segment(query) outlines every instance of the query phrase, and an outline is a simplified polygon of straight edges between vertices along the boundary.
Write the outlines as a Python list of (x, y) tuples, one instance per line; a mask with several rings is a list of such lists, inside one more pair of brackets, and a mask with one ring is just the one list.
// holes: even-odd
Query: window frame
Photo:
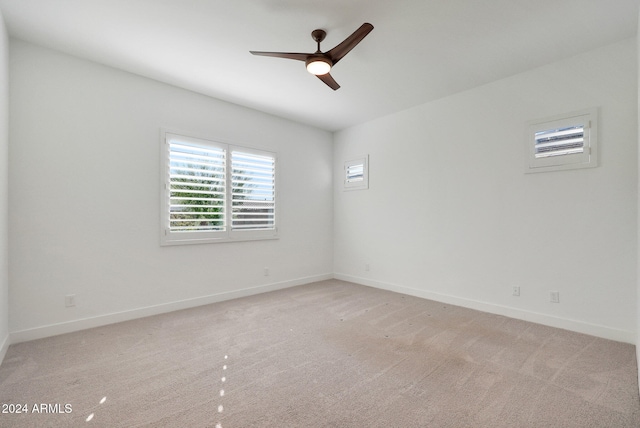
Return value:
[[(527, 123), (527, 136), (525, 140), (525, 172), (530, 173), (587, 168), (593, 168), (598, 166), (598, 108), (591, 108), (583, 110), (532, 121)], [(536, 157), (536, 133), (546, 131), (563, 128), (575, 127), (583, 125), (583, 152), (545, 157)]]
[[(161, 143), (160, 218), (160, 246), (199, 244), (278, 239), (278, 180), (277, 153), (228, 143), (206, 137), (194, 136), (188, 133), (162, 128), (161, 133)], [(170, 226), (170, 202), (171, 190), (169, 173), (171, 154), (170, 145), (171, 141), (178, 141), (196, 147), (219, 149), (224, 151), (224, 198), (223, 203), (224, 229), (217, 231), (191, 231), (187, 232), (171, 231)], [(253, 155), (273, 158), (273, 228), (265, 229), (251, 229), (239, 230), (232, 227), (233, 210), (232, 197), (232, 182), (233, 178), (232, 155), (233, 151)]]

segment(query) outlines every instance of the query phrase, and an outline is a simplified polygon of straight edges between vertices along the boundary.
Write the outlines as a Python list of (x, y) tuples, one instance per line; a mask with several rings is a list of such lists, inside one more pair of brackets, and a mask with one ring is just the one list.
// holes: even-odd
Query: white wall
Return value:
[(8, 215), (9, 211), (8, 194), (8, 180), (9, 176), (8, 169), (8, 146), (9, 142), (8, 127), (8, 55), (9, 49), (7, 32), (1, 12), (0, 15), (0, 363), (3, 359), (9, 344), (9, 300), (8, 291), (9, 285), (8, 262)]
[[(628, 342), (636, 341), (637, 155), (637, 51), (635, 38), (360, 125), (337, 133), (334, 138), (335, 273), (340, 278)], [(600, 108), (600, 164), (598, 168), (524, 175), (523, 147), (526, 121), (596, 106)], [(370, 190), (343, 192), (341, 179), (343, 162), (354, 155), (370, 154)], [(560, 291), (560, 304), (549, 303), (549, 290)], [(521, 286), (521, 297), (513, 297), (511, 286)]]
[[(640, 312), (640, 227), (638, 227), (638, 249), (637, 272), (636, 311), (636, 331), (637, 335), (635, 344), (636, 344), (637, 367), (639, 368), (638, 373), (638, 379), (639, 391), (640, 389)], [(637, 78), (639, 83), (638, 88), (638, 109), (640, 114), (640, 12), (638, 21), (639, 29), (637, 33), (637, 38), (636, 42), (638, 66), (638, 76)], [(640, 172), (640, 116), (639, 115), (638, 122), (639, 129), (638, 138), (639, 136), (638, 145), (639, 148), (638, 153), (638, 169)], [(640, 183), (639, 181), (637, 190), (638, 194), (638, 202), (640, 205)], [(639, 204), (637, 225), (640, 225), (640, 206)]]
[[(12, 39), (10, 54), (11, 133), (10, 158), (10, 331), (15, 342), (150, 314), (332, 277), (332, 134), (308, 127)], [(279, 152), (279, 240), (268, 241), (159, 247), (160, 148), (160, 127), (167, 127), (236, 144)], [(64, 308), (64, 295), (76, 294), (77, 307)], [(270, 276), (263, 276), (264, 267), (270, 267)]]

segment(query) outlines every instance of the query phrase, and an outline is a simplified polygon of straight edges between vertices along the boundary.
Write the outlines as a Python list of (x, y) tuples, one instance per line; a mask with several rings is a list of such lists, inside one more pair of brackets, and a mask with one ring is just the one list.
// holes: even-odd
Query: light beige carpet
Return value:
[[(0, 370), (0, 404), (27, 405), (28, 414), (0, 414), (0, 427), (13, 427), (259, 427), (640, 427), (640, 409), (634, 346), (403, 295), (333, 280), (10, 346)], [(55, 413), (33, 413), (33, 406), (42, 404)]]

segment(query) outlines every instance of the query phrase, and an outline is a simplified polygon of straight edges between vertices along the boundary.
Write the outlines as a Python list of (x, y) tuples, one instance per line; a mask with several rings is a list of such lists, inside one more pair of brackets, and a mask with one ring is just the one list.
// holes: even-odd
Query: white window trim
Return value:
[[(215, 243), (278, 239), (278, 177), (277, 154), (273, 152), (234, 145), (203, 137), (194, 136), (187, 133), (162, 128), (161, 133), (161, 156), (160, 239), (160, 245), (164, 246)], [(225, 209), (226, 227), (224, 231), (171, 232), (169, 228), (169, 196), (170, 192), (169, 177), (169, 141), (173, 138), (177, 138), (187, 143), (196, 145), (223, 149), (226, 153)], [(275, 208), (275, 225), (274, 229), (254, 230), (232, 230), (230, 226), (230, 220), (232, 216), (231, 180), (232, 176), (231, 155), (233, 151), (263, 156), (273, 157), (276, 165), (274, 178), (275, 184), (274, 204)]]
[[(354, 190), (363, 190), (369, 188), (369, 174), (368, 155), (363, 155), (344, 162), (343, 177), (343, 186), (345, 191)], [(363, 172), (362, 179), (351, 181), (348, 178), (348, 174), (349, 168), (354, 166), (358, 166), (362, 164)]]
[[(598, 167), (598, 108), (587, 109), (528, 122), (527, 127), (527, 136), (525, 140), (525, 172), (530, 173)], [(569, 154), (536, 159), (535, 146), (536, 142), (535, 137), (536, 132), (558, 128), (578, 125), (584, 125), (584, 149), (582, 153)]]

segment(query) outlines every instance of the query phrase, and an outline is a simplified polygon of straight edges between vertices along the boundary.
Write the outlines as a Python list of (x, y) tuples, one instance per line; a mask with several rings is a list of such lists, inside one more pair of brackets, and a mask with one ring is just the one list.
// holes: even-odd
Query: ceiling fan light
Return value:
[(331, 68), (331, 64), (328, 60), (324, 58), (319, 58), (318, 57), (309, 59), (306, 63), (306, 67), (308, 72), (315, 75), (323, 75), (328, 73)]

